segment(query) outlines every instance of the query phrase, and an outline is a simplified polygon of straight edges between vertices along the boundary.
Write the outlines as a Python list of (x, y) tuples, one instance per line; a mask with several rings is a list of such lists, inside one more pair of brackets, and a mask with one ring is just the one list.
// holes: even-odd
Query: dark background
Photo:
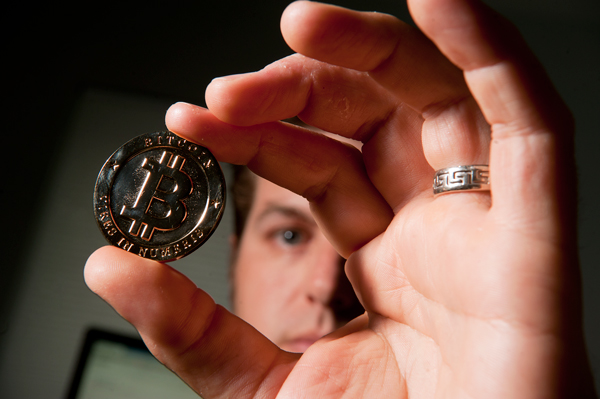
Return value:
[[(256, 70), (273, 61), (291, 53), (279, 35), (279, 16), (289, 1), (245, 1), (147, 2), (142, 6), (130, 4), (88, 3), (61, 5), (32, 2), (8, 6), (3, 15), (5, 82), (3, 149), (3, 169), (0, 186), (1, 208), (3, 215), (2, 242), (3, 254), (0, 269), (0, 334), (9, 328), (12, 300), (18, 291), (24, 275), (22, 259), (28, 247), (51, 172), (60, 156), (63, 134), (74, 108), (84, 92), (90, 88), (96, 88), (189, 102), (204, 105), (204, 89), (213, 77)], [(599, 185), (595, 183), (596, 154), (600, 148), (597, 119), (599, 114), (600, 64), (600, 3), (596, 0), (563, 1), (555, 0), (490, 0), (489, 3), (516, 23), (548, 71), (578, 120), (577, 155), (581, 183), (580, 247), (583, 265), (586, 330), (595, 374), (598, 381), (600, 362), (600, 296), (597, 289), (600, 279), (596, 250), (600, 243), (598, 201)], [(411, 22), (404, 2), (379, 0), (361, 1), (339, 0), (336, 4), (362, 10), (387, 12)]]

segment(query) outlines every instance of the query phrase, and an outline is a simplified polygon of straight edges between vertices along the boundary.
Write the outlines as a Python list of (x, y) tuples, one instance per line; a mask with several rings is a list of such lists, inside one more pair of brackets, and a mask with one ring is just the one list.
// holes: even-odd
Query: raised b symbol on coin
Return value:
[(148, 172), (132, 207), (123, 204), (121, 215), (132, 220), (129, 230), (130, 235), (138, 236), (147, 241), (151, 239), (155, 229), (167, 231), (175, 229), (181, 225), (187, 216), (187, 209), (181, 200), (189, 196), (192, 190), (191, 178), (181, 170), (186, 159), (168, 152), (164, 151), (159, 161), (146, 157), (140, 166)]

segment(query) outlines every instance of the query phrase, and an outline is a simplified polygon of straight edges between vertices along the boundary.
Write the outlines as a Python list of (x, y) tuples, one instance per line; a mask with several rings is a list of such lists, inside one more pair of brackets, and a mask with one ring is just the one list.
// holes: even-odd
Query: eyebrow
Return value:
[(299, 219), (306, 223), (313, 224), (317, 224), (314, 220), (311, 215), (308, 215), (304, 212), (293, 207), (279, 205), (277, 204), (267, 204), (266, 208), (258, 215), (256, 221), (260, 222), (271, 215), (282, 215), (289, 218), (294, 218)]

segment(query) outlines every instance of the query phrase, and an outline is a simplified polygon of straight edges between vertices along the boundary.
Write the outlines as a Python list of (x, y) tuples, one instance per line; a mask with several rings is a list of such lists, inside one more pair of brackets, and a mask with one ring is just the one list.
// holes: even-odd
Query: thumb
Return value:
[(107, 301), (115, 310), (136, 327), (149, 349), (158, 360), (177, 374), (191, 387), (205, 398), (241, 398), (265, 396), (265, 392), (277, 392), (299, 356), (282, 351), (249, 325), (220, 306), (216, 305), (210, 296), (198, 288), (187, 278), (167, 265), (141, 258), (114, 247), (105, 247), (98, 250), (88, 259), (85, 269), (85, 279), (90, 289)]

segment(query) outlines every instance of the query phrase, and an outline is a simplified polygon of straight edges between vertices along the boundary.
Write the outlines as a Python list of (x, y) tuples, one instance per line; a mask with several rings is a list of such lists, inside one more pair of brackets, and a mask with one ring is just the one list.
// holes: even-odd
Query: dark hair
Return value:
[(245, 165), (233, 165), (233, 183), (231, 186), (231, 194), (234, 205), (234, 232), (236, 237), (240, 239), (245, 227), (248, 216), (254, 200), (254, 196), (256, 185), (256, 177)]

